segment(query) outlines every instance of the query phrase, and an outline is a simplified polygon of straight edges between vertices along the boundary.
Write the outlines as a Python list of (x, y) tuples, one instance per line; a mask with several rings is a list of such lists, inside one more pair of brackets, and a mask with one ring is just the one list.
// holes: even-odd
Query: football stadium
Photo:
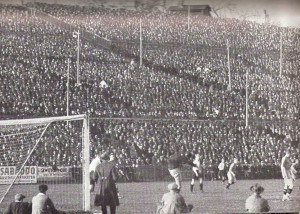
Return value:
[[(66, 213), (70, 214), (113, 213), (127, 214), (224, 213), (266, 212), (273, 213), (298, 213), (300, 209), (299, 153), (300, 147), (300, 81), (299, 77), (300, 59), (300, 27), (280, 24), (271, 10), (264, 8), (270, 2), (279, 8), (293, 7), (287, 3), (296, 1), (260, 1), (266, 4), (250, 13), (252, 6), (247, 4), (248, 12), (239, 10), (240, 1), (220, 0), (127, 0), (60, 0), (0, 0), (0, 208), (0, 213), (11, 214)], [(229, 11), (237, 16), (224, 15), (222, 11)]]

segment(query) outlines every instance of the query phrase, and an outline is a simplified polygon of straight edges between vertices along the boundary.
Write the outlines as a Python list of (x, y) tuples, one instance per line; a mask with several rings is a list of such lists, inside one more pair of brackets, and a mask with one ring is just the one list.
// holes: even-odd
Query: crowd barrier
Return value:
[[(73, 183), (82, 183), (82, 167), (60, 166), (56, 167), (50, 166), (46, 167), (26, 166), (25, 167), (20, 174), (20, 178), (15, 181), (18, 183), (35, 183), (46, 182)], [(154, 164), (152, 165), (142, 165), (137, 167), (125, 166), (118, 167), (118, 172), (119, 176), (118, 182), (148, 182), (169, 181), (172, 179), (166, 165), (160, 165)], [(280, 166), (276, 165), (259, 165), (255, 166), (247, 165), (238, 165), (236, 175), (238, 179), (278, 179), (282, 178), (281, 173)], [(17, 172), (16, 167), (14, 166), (0, 166), (0, 184), (6, 184), (12, 181)], [(205, 169), (204, 180), (216, 180), (220, 179), (218, 176), (218, 169), (216, 165)], [(192, 169), (189, 167), (182, 168), (182, 178), (186, 181), (192, 179)], [(298, 173), (297, 177), (299, 177)]]
[[(118, 167), (118, 171), (119, 177), (118, 182), (151, 182), (168, 181), (172, 180), (166, 165), (158, 165), (154, 164), (152, 165), (142, 165), (137, 167), (127, 166)], [(280, 166), (276, 165), (260, 165), (256, 166), (246, 165), (239, 165), (237, 169), (236, 175), (238, 179), (278, 179), (282, 178), (281, 173)], [(218, 170), (217, 166), (205, 168), (204, 179), (207, 180), (216, 180), (220, 179), (218, 176)], [(190, 167), (182, 168), (182, 177), (184, 181), (191, 180), (192, 176), (192, 170)], [(72, 175), (75, 181), (80, 181), (82, 172), (81, 168), (76, 167), (72, 169)]]

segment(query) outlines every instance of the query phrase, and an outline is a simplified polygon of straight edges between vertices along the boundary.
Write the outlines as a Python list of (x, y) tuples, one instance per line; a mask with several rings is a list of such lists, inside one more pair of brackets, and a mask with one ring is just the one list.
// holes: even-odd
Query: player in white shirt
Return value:
[(292, 177), (293, 181), (295, 181), (297, 172), (298, 170), (296, 169), (299, 169), (299, 161), (297, 158), (293, 164), (292, 163), (291, 169), (292, 173)]
[(218, 166), (219, 171), (218, 175), (219, 179), (222, 179), (222, 183), (224, 184), (226, 178), (225, 173), (225, 160), (226, 159), (222, 158), (221, 162)]
[(192, 167), (193, 172), (193, 176), (190, 187), (190, 191), (193, 192), (193, 189), (195, 180), (199, 180), (200, 191), (203, 191), (203, 177), (204, 175), (203, 168), (200, 162), (200, 156), (201, 155), (197, 154), (196, 153), (195, 158), (193, 161), (193, 164), (197, 165)]
[(284, 180), (284, 188), (282, 201), (287, 201), (291, 200), (290, 197), (291, 194), (293, 189), (293, 182), (295, 179), (295, 175), (297, 171), (296, 172), (295, 166), (298, 162), (298, 159), (294, 165), (292, 162), (290, 156), (290, 151), (288, 148), (285, 152), (285, 156), (282, 159), (281, 164), (281, 168), (282, 176)]
[(228, 182), (226, 186), (226, 189), (229, 189), (230, 185), (234, 184), (236, 181), (236, 167), (238, 162), (237, 158), (234, 158), (234, 160), (232, 164), (230, 166), (227, 174), (228, 180)]

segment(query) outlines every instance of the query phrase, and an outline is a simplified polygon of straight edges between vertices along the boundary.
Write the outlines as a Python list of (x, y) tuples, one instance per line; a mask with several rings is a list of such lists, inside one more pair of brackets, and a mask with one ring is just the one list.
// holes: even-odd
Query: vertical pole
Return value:
[(280, 78), (282, 75), (282, 33), (280, 33)]
[(33, 2), (32, 14), (30, 15), (35, 16), (35, 8), (36, 10), (35, 0)]
[(142, 66), (142, 22), (140, 18), (140, 66)]
[(89, 89), (87, 86), (87, 90), (86, 97), (87, 95), (86, 104), (86, 112), (90, 113), (89, 112)]
[(229, 45), (229, 41), (228, 38), (226, 43), (227, 45), (227, 58), (228, 72), (228, 78), (229, 82), (228, 89), (231, 90), (231, 77), (230, 62), (230, 58)]
[(188, 30), (190, 30), (190, 5), (188, 5)]
[(77, 83), (79, 86), (80, 82), (79, 75), (80, 70), (79, 65), (80, 48), (80, 33), (78, 29), (77, 36)]
[(69, 116), (69, 83), (70, 69), (70, 58), (68, 58), (68, 62), (67, 77), (67, 116)]
[(84, 211), (90, 211), (91, 207), (90, 206), (90, 181), (89, 176), (90, 178), (89, 172), (90, 152), (90, 148), (89, 143), (90, 145), (89, 132), (89, 117), (87, 113), (83, 122), (83, 161), (82, 165), (83, 169), (82, 168), (83, 174), (82, 172), (83, 180), (83, 207)]
[(248, 89), (249, 85), (248, 72), (248, 68), (246, 71), (246, 119), (245, 117), (246, 123), (246, 129), (248, 126)]

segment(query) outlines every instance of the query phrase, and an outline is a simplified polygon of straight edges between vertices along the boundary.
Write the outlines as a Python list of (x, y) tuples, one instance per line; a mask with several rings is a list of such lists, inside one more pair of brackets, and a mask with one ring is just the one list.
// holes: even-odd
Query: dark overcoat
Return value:
[(32, 206), (32, 204), (27, 202), (11, 202), (9, 206), (5, 212), (5, 214), (31, 214)]
[(94, 204), (96, 206), (119, 206), (119, 198), (118, 198), (116, 185), (115, 183), (117, 179), (117, 175), (115, 167), (115, 163), (114, 161), (110, 161), (108, 162), (104, 162), (97, 166), (95, 171), (96, 172), (92, 173), (91, 179), (91, 183), (95, 185), (95, 190), (96, 192)]

